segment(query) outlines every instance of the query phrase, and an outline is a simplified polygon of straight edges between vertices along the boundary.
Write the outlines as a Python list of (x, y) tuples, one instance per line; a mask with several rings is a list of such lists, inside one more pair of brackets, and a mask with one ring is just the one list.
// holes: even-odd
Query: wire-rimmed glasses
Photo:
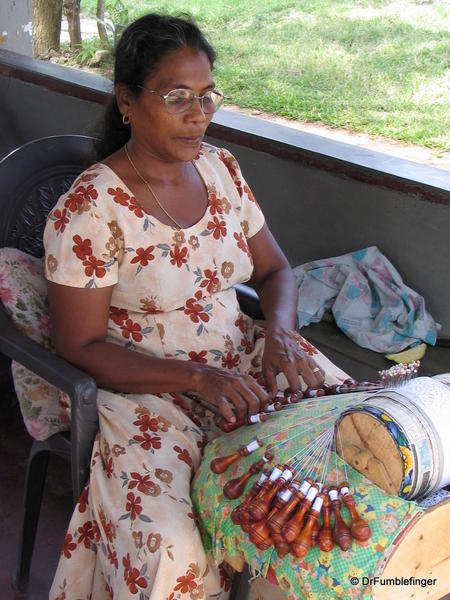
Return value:
[(188, 111), (193, 105), (194, 99), (198, 99), (203, 112), (206, 114), (211, 114), (217, 111), (224, 101), (224, 96), (220, 91), (216, 90), (207, 91), (204, 95), (200, 96), (195, 95), (193, 91), (189, 89), (174, 89), (165, 94), (152, 90), (144, 86), (139, 85), (138, 87), (162, 98), (166, 109), (171, 114), (178, 114)]

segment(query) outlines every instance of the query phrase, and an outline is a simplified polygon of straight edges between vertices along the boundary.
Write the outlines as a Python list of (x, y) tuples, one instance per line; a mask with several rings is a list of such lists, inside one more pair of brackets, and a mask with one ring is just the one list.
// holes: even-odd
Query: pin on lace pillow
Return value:
[[(13, 323), (27, 336), (49, 350), (53, 351), (50, 334), (50, 323), (43, 260), (29, 255), (15, 248), (0, 248), (0, 298)], [(13, 361), (11, 366), (14, 385), (26, 428), (32, 437), (38, 440), (45, 440), (56, 432), (70, 429), (70, 401), (67, 395), (21, 365)]]

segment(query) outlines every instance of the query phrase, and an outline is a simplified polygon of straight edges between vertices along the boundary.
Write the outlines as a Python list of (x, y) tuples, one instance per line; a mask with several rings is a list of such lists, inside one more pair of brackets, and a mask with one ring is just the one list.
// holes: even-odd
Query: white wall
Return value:
[(0, 49), (5, 49), (25, 55), (29, 56), (33, 56), (32, 17), (33, 0), (0, 0)]

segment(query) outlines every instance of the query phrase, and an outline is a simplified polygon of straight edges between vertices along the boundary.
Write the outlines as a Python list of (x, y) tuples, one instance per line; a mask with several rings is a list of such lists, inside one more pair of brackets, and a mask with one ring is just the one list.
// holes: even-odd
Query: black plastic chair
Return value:
[[(94, 438), (98, 428), (98, 420), (96, 403), (97, 389), (95, 382), (92, 378), (27, 337), (16, 328), (0, 302), (0, 351), (68, 394), (71, 400), (71, 433), (58, 433), (43, 441), (34, 440), (30, 452), (26, 474), (22, 528), (18, 564), (12, 581), (17, 590), (24, 590), (27, 586), (47, 467), (50, 452), (70, 460), (74, 503), (78, 500), (89, 473), (89, 464)], [(42, 257), (44, 253), (42, 238), (47, 215), (61, 194), (67, 191), (78, 174), (95, 161), (94, 138), (75, 135), (62, 135), (43, 138), (30, 142), (13, 151), (0, 161), (0, 247), (15, 247), (35, 257)]]

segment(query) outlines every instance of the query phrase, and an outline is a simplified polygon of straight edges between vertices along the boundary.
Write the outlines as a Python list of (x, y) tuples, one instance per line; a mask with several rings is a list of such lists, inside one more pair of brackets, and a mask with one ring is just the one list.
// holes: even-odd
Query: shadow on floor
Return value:
[(29, 586), (26, 593), (15, 592), (12, 586), (12, 575), (16, 565), (21, 524), (24, 481), (28, 455), (31, 444), (31, 439), (24, 427), (19, 408), (9, 381), (0, 383), (0, 599), (5, 600), (41, 600), (48, 599), (48, 592), (53, 578), (65, 533), (72, 510), (72, 499), (69, 463), (51, 455), (32, 563)]

